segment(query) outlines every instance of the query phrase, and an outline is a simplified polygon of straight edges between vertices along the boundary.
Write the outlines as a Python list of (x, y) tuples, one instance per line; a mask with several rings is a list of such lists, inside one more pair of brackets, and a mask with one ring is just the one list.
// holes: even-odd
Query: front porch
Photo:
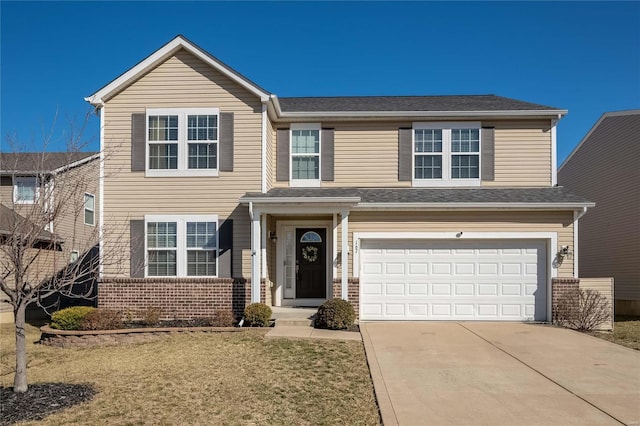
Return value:
[[(258, 206), (254, 205), (250, 207), (251, 223), (251, 277), (260, 276), (260, 281), (266, 282), (268, 303), (275, 307), (293, 306), (302, 307), (317, 307), (328, 299), (336, 297), (348, 300), (349, 296), (349, 244), (348, 232), (349, 209), (316, 205), (305, 207), (297, 214), (292, 214), (299, 209), (280, 206)], [(259, 300), (259, 288), (252, 287), (252, 303)]]

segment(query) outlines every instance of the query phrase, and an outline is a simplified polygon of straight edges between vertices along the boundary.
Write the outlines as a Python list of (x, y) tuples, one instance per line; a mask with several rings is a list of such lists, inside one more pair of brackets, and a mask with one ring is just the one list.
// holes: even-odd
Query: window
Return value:
[(79, 251), (77, 250), (72, 250), (70, 253), (70, 263), (74, 263), (78, 261), (79, 257)]
[(480, 123), (414, 123), (413, 132), (413, 183), (417, 186), (435, 186), (480, 185)]
[(321, 236), (317, 233), (313, 231), (309, 231), (302, 235), (300, 239), (301, 244), (302, 243), (313, 243), (315, 242), (319, 243), (323, 242)]
[(147, 276), (217, 276), (217, 216), (190, 216), (146, 216), (146, 225)]
[(37, 177), (33, 176), (26, 177), (24, 176), (14, 178), (14, 191), (13, 195), (14, 203), (21, 204), (31, 204), (35, 203), (39, 195), (39, 181)]
[(319, 124), (295, 124), (291, 126), (291, 179), (290, 181), (292, 186), (320, 186), (320, 165), (321, 133)]
[(87, 225), (95, 225), (95, 196), (86, 192), (84, 195), (84, 223)]
[(147, 176), (154, 176), (199, 175), (216, 176), (218, 171), (218, 152), (219, 110), (215, 108), (202, 109), (187, 108), (183, 109), (147, 109)]

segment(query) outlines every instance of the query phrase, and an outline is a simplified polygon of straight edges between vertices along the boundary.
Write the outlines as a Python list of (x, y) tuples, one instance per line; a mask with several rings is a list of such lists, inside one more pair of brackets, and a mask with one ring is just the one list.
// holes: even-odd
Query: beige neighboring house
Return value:
[(581, 277), (614, 277), (615, 313), (622, 315), (640, 315), (640, 110), (605, 112), (560, 167), (558, 175), (559, 183), (597, 203), (581, 222), (578, 230), (580, 261), (579, 269)]
[[(483, 320), (550, 321), (552, 313), (552, 279), (574, 277), (576, 256), (561, 256), (574, 251), (576, 222), (593, 203), (556, 184), (556, 127), (565, 110), (492, 95), (447, 96), (277, 97), (179, 35), (86, 99), (100, 112), (102, 148), (105, 157), (101, 192), (104, 229), (126, 227), (131, 261), (122, 271), (105, 266), (100, 277), (99, 306), (125, 310), (159, 306), (167, 318), (211, 316), (218, 309), (242, 310), (246, 303), (261, 301), (274, 306), (315, 306), (335, 296), (352, 302), (361, 320)], [(109, 251), (117, 243), (105, 235), (101, 251)]]
[[(76, 259), (82, 259), (84, 254), (97, 245), (99, 215), (98, 200), (99, 153), (91, 152), (25, 152), (13, 153), (1, 152), (0, 157), (0, 244), (4, 244), (11, 235), (32, 226), (43, 228), (35, 240), (29, 256), (37, 252), (35, 266), (30, 269), (30, 279), (35, 282), (40, 282), (50, 277)], [(43, 226), (42, 215), (58, 204), (63, 204), (59, 215)], [(12, 307), (8, 303), (0, 302), (0, 315), (4, 321), (13, 319)], [(0, 246), (0, 271), (4, 276), (10, 269), (6, 252)], [(0, 292), (3, 301), (8, 295)], [(11, 274), (5, 279), (11, 283)]]

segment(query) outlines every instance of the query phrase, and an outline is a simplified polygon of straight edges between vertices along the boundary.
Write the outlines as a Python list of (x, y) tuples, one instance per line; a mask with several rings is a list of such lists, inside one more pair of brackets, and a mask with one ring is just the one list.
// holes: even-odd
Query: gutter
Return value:
[(565, 210), (584, 209), (595, 206), (595, 203), (479, 203), (475, 202), (455, 203), (449, 203), (445, 202), (439, 203), (421, 203), (359, 203), (353, 210), (371, 210), (384, 209), (403, 210), (403, 209), (416, 210), (424, 209), (431, 210), (455, 210), (459, 209), (488, 210), (520, 210), (524, 209), (529, 210), (533, 209), (538, 210)]
[(330, 204), (357, 204), (361, 201), (361, 197), (240, 197), (239, 202), (243, 204), (249, 204), (251, 210), (252, 203), (271, 204), (284, 204), (282, 203), (291, 204), (319, 203)]

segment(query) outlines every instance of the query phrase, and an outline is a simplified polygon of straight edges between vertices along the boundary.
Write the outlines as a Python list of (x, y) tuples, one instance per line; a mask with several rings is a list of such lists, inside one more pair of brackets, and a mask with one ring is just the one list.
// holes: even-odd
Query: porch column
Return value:
[(251, 269), (251, 302), (253, 303), (260, 302), (260, 295), (261, 277), (260, 273), (261, 267), (261, 213), (258, 209), (251, 211), (251, 252), (252, 256)]
[(341, 270), (342, 274), (341, 281), (341, 298), (348, 301), (348, 249), (349, 251), (348, 242), (348, 223), (349, 211), (344, 209), (341, 213), (342, 219), (342, 227), (341, 232), (342, 236), (341, 240), (342, 244), (341, 251)]

